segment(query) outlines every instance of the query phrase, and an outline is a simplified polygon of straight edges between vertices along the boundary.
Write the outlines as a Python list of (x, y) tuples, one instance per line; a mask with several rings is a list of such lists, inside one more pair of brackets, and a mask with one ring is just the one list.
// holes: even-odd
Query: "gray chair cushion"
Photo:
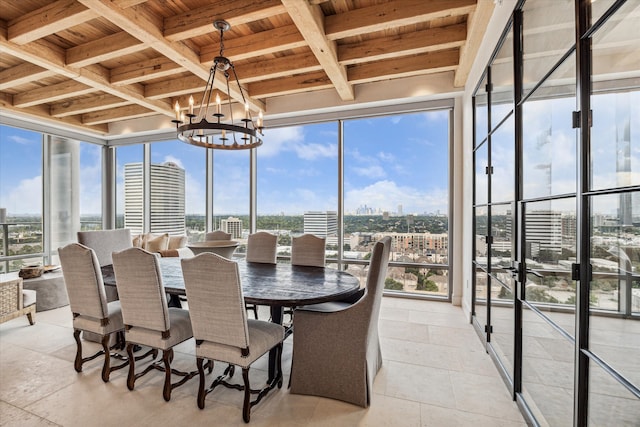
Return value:
[(265, 321), (249, 319), (247, 321), (249, 334), (250, 350), (248, 357), (243, 357), (239, 348), (209, 341), (205, 341), (201, 344), (196, 346), (196, 356), (216, 360), (233, 364), (246, 368), (272, 348), (284, 339), (284, 328), (280, 325)]
[(169, 310), (170, 327), (168, 338), (162, 338), (162, 332), (134, 326), (124, 332), (126, 341), (148, 346), (164, 350), (168, 349), (192, 337), (192, 331), (191, 322), (188, 310), (172, 307)]

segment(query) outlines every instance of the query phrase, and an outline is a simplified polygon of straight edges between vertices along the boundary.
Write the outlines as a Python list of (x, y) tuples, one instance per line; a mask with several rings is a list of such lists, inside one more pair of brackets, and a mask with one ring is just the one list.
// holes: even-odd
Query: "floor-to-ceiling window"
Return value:
[[(450, 109), (345, 120), (343, 131), (344, 149), (344, 225), (343, 236), (345, 261), (367, 259), (374, 243), (384, 236), (392, 237), (391, 261), (384, 287), (389, 292), (398, 292), (443, 297), (449, 297), (449, 175)], [(352, 262), (348, 270), (358, 274), (363, 266)]]
[[(640, 180), (637, 175), (640, 113), (640, 78), (639, 37), (632, 35), (639, 24), (640, 5), (633, 1), (607, 1), (590, 2), (528, 0), (516, 10), (474, 96), (474, 240), (473, 263), (475, 271), (473, 320), (525, 412), (540, 426), (599, 425), (634, 426), (640, 421), (640, 381), (637, 364), (640, 335), (640, 288), (638, 275), (640, 238)], [(505, 63), (516, 91), (505, 105)], [(517, 168), (504, 177), (505, 162)], [(505, 51), (510, 51), (515, 61), (505, 60)]]
[(257, 163), (257, 230), (269, 232), (278, 235), (278, 256), (290, 256), (291, 238), (306, 233), (312, 233), (326, 238), (327, 258), (335, 258), (338, 244), (337, 223), (338, 198), (337, 194), (338, 182), (338, 122), (333, 122), (322, 123), (267, 129), (265, 133), (265, 143), (258, 148)]
[(6, 126), (0, 126), (0, 237), (1, 241), (0, 250), (4, 260), (0, 264), (0, 272), (15, 271), (20, 269), (24, 265), (41, 262), (43, 254), (42, 197), (42, 134)]

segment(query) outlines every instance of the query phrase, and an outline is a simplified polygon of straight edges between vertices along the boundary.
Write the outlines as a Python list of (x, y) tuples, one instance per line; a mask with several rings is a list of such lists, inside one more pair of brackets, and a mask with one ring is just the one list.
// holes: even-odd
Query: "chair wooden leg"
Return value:
[(251, 392), (249, 380), (249, 368), (243, 368), (242, 373), (244, 384), (244, 392), (243, 415), (243, 419), (245, 423), (249, 423), (250, 419), (250, 415), (251, 405), (250, 398)]
[(172, 386), (171, 381), (171, 368), (170, 366), (173, 359), (173, 349), (172, 348), (163, 351), (163, 359), (165, 371), (165, 379), (164, 383), (163, 396), (166, 401), (170, 401), (171, 395)]
[(126, 347), (129, 361), (129, 368), (127, 380), (127, 387), (130, 391), (134, 389), (135, 381), (135, 358), (133, 354), (133, 350), (134, 344), (128, 343)]
[(74, 329), (74, 338), (76, 342), (77, 346), (77, 349), (74, 363), (74, 367), (77, 373), (82, 371), (83, 358), (82, 357), (82, 344), (80, 338), (81, 331), (78, 329)]
[(283, 374), (281, 361), (282, 359), (283, 345), (281, 342), (278, 346), (277, 359), (277, 373), (276, 373), (278, 380), (277, 386), (279, 389), (282, 388), (283, 382)]
[(35, 308), (33, 308), (27, 313), (26, 314), (30, 325), (34, 325), (35, 323)]
[(197, 366), (199, 374), (199, 386), (197, 400), (198, 407), (203, 410), (205, 406), (206, 391), (205, 390), (205, 380), (203, 362), (203, 358), (197, 357)]
[(104, 359), (102, 373), (102, 379), (105, 383), (109, 381), (110, 369), (110, 346), (109, 348), (110, 335), (108, 334), (103, 336), (101, 341), (104, 353)]

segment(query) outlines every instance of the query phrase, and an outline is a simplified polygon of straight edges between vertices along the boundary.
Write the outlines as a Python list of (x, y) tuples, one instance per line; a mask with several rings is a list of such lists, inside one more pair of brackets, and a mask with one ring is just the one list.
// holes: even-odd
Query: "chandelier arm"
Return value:
[[(229, 83), (229, 79), (228, 72), (227, 70), (225, 73), (226, 80), (227, 92), (229, 95), (228, 101), (230, 116), (231, 123), (234, 123), (233, 114), (233, 109), (231, 103), (231, 98), (230, 94), (231, 94)], [(237, 144), (236, 135), (235, 131), (234, 133), (233, 131), (233, 139), (235, 144)], [(231, 66), (233, 67), (233, 65), (231, 62)]]
[[(215, 62), (210, 71), (209, 77), (207, 81), (207, 85), (203, 94), (203, 103), (206, 95), (206, 104), (201, 104), (200, 111), (202, 111), (203, 105), (206, 105), (206, 108), (201, 118), (205, 120), (209, 113), (209, 107), (213, 90), (215, 78), (216, 70)], [(208, 91), (208, 97), (207, 94), (207, 89)]]

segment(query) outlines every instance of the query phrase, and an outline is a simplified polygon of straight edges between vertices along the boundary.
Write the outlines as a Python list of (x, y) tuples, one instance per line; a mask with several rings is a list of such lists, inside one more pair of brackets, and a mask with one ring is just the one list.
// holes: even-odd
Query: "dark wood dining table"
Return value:
[[(283, 263), (271, 264), (254, 263), (238, 260), (239, 269), (244, 298), (246, 303), (270, 306), (271, 322), (283, 324), (283, 307), (291, 307), (335, 301), (347, 298), (358, 292), (360, 288), (358, 279), (349, 273), (329, 268), (298, 266)], [(163, 283), (166, 293), (170, 295), (170, 306), (180, 306), (179, 296), (186, 295), (180, 260), (175, 257), (166, 257), (159, 260)], [(112, 265), (102, 266), (104, 285), (116, 286), (116, 281)], [(273, 349), (269, 356), (269, 379), (273, 378), (275, 371), (275, 353)], [(289, 327), (287, 334), (292, 333)]]

